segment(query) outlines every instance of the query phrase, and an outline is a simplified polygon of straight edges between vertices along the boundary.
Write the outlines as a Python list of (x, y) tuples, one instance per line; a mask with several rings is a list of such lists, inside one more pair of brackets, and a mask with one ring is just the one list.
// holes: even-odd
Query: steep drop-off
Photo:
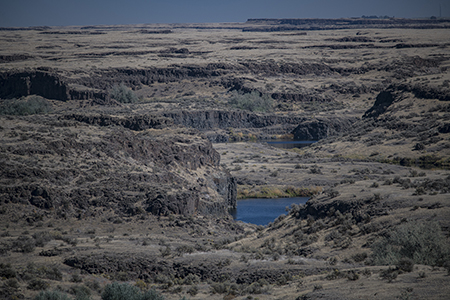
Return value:
[(107, 218), (140, 214), (147, 212), (158, 215), (177, 214), (191, 215), (199, 213), (203, 214), (226, 215), (229, 208), (236, 206), (236, 183), (229, 173), (220, 167), (220, 156), (212, 147), (210, 142), (198, 136), (197, 131), (169, 127), (137, 131), (126, 128), (125, 124), (114, 122), (110, 126), (88, 125), (84, 122), (74, 121), (49, 115), (16, 118), (4, 117), (0, 118), (1, 126), (0, 193), (3, 204), (28, 205), (26, 210), (17, 210), (17, 218), (21, 218), (22, 213), (30, 212), (32, 207), (45, 214), (55, 214), (60, 217), (73, 216), (102, 216)]

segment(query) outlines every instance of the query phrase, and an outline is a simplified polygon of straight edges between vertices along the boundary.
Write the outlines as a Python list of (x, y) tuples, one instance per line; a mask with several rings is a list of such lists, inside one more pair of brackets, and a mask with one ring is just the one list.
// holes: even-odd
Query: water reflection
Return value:
[(309, 198), (307, 197), (296, 197), (292, 198), (287, 198), (265, 199), (246, 199), (237, 201), (237, 209), (230, 212), (235, 220), (239, 220), (248, 223), (252, 223), (258, 225), (267, 225), (268, 223), (273, 221), (279, 216), (287, 213), (285, 209), (293, 204), (302, 204), (306, 203)]

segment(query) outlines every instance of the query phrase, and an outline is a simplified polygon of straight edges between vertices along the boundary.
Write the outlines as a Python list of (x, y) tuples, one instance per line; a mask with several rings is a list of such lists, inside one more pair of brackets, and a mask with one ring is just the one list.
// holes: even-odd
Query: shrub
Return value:
[(45, 273), (45, 277), (48, 279), (61, 281), (63, 277), (62, 273), (61, 272), (57, 267), (58, 266), (54, 266), (50, 268), (43, 267), (43, 272)]
[(195, 284), (200, 283), (200, 277), (198, 275), (190, 273), (183, 279), (183, 284), (187, 285), (191, 285)]
[(120, 85), (116, 85), (111, 89), (110, 94), (111, 98), (112, 98), (122, 103), (134, 103), (138, 101), (138, 98), (132, 90), (127, 87), (122, 83)]
[(126, 283), (122, 284), (115, 282), (111, 284), (108, 284), (105, 288), (101, 296), (101, 300), (165, 300), (157, 291), (151, 290), (145, 292), (141, 292), (139, 288)]
[(9, 279), (10, 278), (15, 278), (17, 274), (16, 275), (16, 271), (12, 268), (10, 264), (6, 264), (0, 263), (0, 278), (5, 278)]
[(396, 270), (389, 267), (389, 268), (385, 270), (381, 270), (380, 273), (380, 277), (383, 279), (385, 279), (390, 283), (397, 278), (398, 274), (398, 272)]
[(73, 274), (70, 280), (72, 282), (79, 283), (83, 281), (82, 277), (78, 274)]
[(405, 272), (412, 272), (414, 268), (414, 263), (412, 259), (407, 258), (403, 258), (399, 260), (396, 265), (397, 269), (398, 269)]
[(272, 98), (268, 95), (264, 94), (261, 95), (258, 91), (254, 91), (250, 93), (245, 93), (247, 94), (236, 92), (238, 91), (233, 91), (231, 97), (229, 101), (229, 105), (240, 109), (252, 111), (265, 112), (270, 112), (273, 108), (273, 102)]
[(219, 282), (211, 284), (211, 293), (214, 294), (229, 294), (234, 295), (238, 294), (239, 291), (237, 290), (239, 289), (238, 285), (234, 283), (231, 283), (228, 281), (224, 282)]
[(191, 295), (192, 296), (193, 296), (197, 295), (198, 291), (198, 287), (197, 286), (194, 286), (190, 287), (187, 291), (187, 293)]
[(36, 246), (35, 241), (34, 239), (28, 236), (19, 236), (13, 243), (13, 249), (18, 252), (20, 252), (29, 253), (34, 251)]
[(359, 274), (358, 274), (353, 270), (347, 272), (347, 276), (346, 276), (348, 280), (353, 281), (355, 281), (359, 279)]
[(368, 257), (367, 253), (363, 252), (362, 253), (358, 253), (352, 256), (352, 259), (356, 262), (362, 262)]
[(78, 300), (89, 300), (91, 297), (91, 290), (86, 286), (77, 285), (72, 287), (71, 287), (69, 292), (75, 295), (75, 299)]
[(441, 230), (440, 226), (436, 223), (416, 224), (406, 223), (400, 225), (392, 230), (384, 237), (374, 243), (371, 248), (373, 252), (372, 257), (372, 262), (376, 265), (395, 265), (399, 263), (401, 259), (407, 258), (411, 259), (413, 263), (435, 266), (443, 266), (445, 262), (449, 260), (450, 256), (450, 247), (447, 239)]
[(32, 96), (27, 99), (12, 99), (3, 101), (0, 105), (0, 115), (28, 115), (48, 113), (52, 111), (52, 107), (50, 103), (45, 99), (39, 96)]
[(70, 300), (70, 299), (67, 294), (63, 293), (59, 291), (55, 290), (56, 291), (42, 291), (33, 299), (36, 300)]
[(53, 238), (49, 232), (45, 231), (43, 232), (38, 232), (32, 235), (32, 236), (35, 240), (35, 245), (38, 247), (44, 247), (47, 243), (53, 239)]
[(334, 198), (340, 195), (340, 194), (337, 190), (331, 189), (324, 192), (326, 193), (328, 197), (333, 198)]
[(45, 290), (50, 287), (49, 283), (43, 280), (39, 279), (35, 279), (31, 280), (27, 287), (28, 289), (33, 290)]

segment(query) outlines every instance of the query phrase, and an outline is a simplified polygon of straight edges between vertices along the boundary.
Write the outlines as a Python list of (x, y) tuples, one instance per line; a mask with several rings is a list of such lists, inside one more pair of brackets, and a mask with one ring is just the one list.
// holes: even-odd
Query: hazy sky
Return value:
[(450, 0), (444, 0), (0, 0), (0, 27), (48, 26), (69, 25), (131, 24), (154, 23), (194, 23), (217, 22), (244, 22), (249, 18), (327, 18), (358, 17), (364, 15), (390, 16), (411, 18), (416, 17), (422, 17), (439, 16), (439, 6), (441, 5), (442, 17), (450, 17)]

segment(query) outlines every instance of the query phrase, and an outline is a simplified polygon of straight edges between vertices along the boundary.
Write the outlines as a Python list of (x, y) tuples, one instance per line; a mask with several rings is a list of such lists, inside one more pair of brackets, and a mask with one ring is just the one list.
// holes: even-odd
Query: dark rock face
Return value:
[(42, 96), (46, 98), (60, 100), (64, 101), (68, 100), (68, 91), (66, 85), (62, 82), (58, 76), (50, 74), (46, 72), (36, 71), (31, 72), (5, 73), (0, 74), (0, 98), (11, 98), (25, 96), (33, 94)]
[(65, 79), (60, 75), (53, 72), (34, 70), (35, 71), (19, 72), (12, 72), (0, 73), (0, 98), (16, 98), (35, 94), (49, 99), (65, 101), (70, 100), (79, 100), (96, 99), (104, 101), (108, 101), (110, 100), (108, 95), (102, 92), (97, 92), (90, 90), (78, 90), (70, 87)]
[(415, 84), (417, 85), (411, 85), (401, 84), (395, 87), (397, 90), (407, 92), (412, 92), (417, 98), (424, 99), (437, 99), (443, 101), (450, 101), (450, 89), (448, 88), (435, 88), (425, 85)]
[(343, 132), (351, 128), (352, 124), (357, 120), (353, 119), (342, 119), (337, 118), (333, 119), (318, 119), (314, 121), (308, 121), (300, 123), (293, 131), (295, 141), (296, 140), (305, 140), (303, 141), (319, 140), (325, 138), (329, 136), (338, 134)]
[(208, 111), (180, 111), (164, 113), (164, 116), (173, 119), (175, 124), (183, 125), (183, 126), (195, 128), (199, 130), (224, 129), (231, 128), (263, 128), (277, 125), (284, 126), (294, 125), (304, 120), (302, 117), (293, 117), (268, 114), (258, 114), (246, 111), (206, 110)]
[(140, 131), (153, 128), (154, 129), (160, 129), (168, 127), (173, 124), (173, 120), (159, 116), (144, 115), (140, 116), (122, 117), (115, 117), (107, 115), (96, 115), (76, 114), (64, 115), (61, 119), (74, 120), (85, 123), (91, 125), (105, 126), (109, 126), (114, 125), (130, 129), (136, 131)]
[(155, 280), (157, 275), (175, 276), (182, 279), (189, 275), (196, 275), (203, 281), (211, 280), (215, 282), (221, 282), (225, 277), (239, 284), (245, 283), (250, 284), (264, 278), (268, 283), (275, 283), (282, 277), (286, 275), (293, 276), (307, 273), (311, 275), (322, 272), (325, 269), (321, 268), (311, 269), (301, 265), (287, 265), (281, 269), (274, 265), (268, 263), (263, 267), (260, 265), (242, 265), (238, 267), (233, 267), (223, 266), (223, 262), (220, 258), (211, 256), (205, 257), (200, 261), (196, 260), (187, 260), (182, 258), (178, 258), (174, 260), (164, 260), (159, 257), (145, 256), (140, 254), (131, 256), (123, 253), (107, 253), (99, 255), (76, 256), (66, 259), (64, 264), (84, 271), (91, 274), (116, 274), (120, 272), (126, 272), (130, 279), (139, 279)]
[[(184, 79), (196, 79), (201, 78), (215, 80), (225, 88), (247, 92), (252, 90), (245, 87), (239, 77), (239, 73), (290, 74), (302, 75), (309, 74), (323, 75), (333, 73), (332, 69), (325, 64), (305, 64), (268, 62), (262, 63), (249, 61), (235, 65), (220, 63), (212, 63), (200, 66), (180, 66), (174, 65), (166, 68), (126, 69), (120, 68), (109, 70), (97, 70), (75, 78), (69, 77), (56, 70), (44, 68), (28, 71), (13, 71), (0, 73), (0, 98), (14, 98), (35, 94), (50, 99), (65, 101), (70, 100), (95, 100), (101, 103), (109, 103), (111, 99), (106, 91), (115, 85), (122, 83), (129, 87), (134, 88), (155, 83), (177, 82)], [(173, 53), (180, 55), (188, 55), (190, 50), (183, 48), (181, 49), (169, 49), (167, 55)], [(289, 96), (277, 95), (281, 97), (295, 98), (299, 96)]]
[[(71, 116), (58, 119), (52, 116), (36, 116), (22, 119), (23, 123), (28, 129), (24, 140), (15, 139), (14, 130), (7, 134), (0, 145), (0, 203), (16, 203), (29, 204), (36, 208), (53, 213), (60, 217), (71, 216), (82, 218), (89, 215), (96, 216), (106, 213), (121, 216), (141, 214), (147, 212), (166, 215), (171, 213), (187, 215), (198, 214), (228, 215), (228, 209), (236, 206), (236, 183), (229, 173), (220, 167), (220, 156), (214, 149), (209, 141), (199, 136), (197, 131), (177, 128), (165, 127), (164, 132), (146, 131), (144, 129), (167, 125), (162, 122), (152, 122), (150, 117), (138, 118), (127, 121), (109, 116), (103, 118), (89, 117)], [(137, 132), (127, 127), (142, 130)], [(104, 126), (110, 122), (113, 126)], [(100, 125), (86, 125), (88, 123)]]
[(373, 106), (364, 114), (363, 118), (376, 118), (380, 115), (384, 113), (390, 105), (394, 102), (396, 98), (392, 92), (387, 90), (381, 92), (377, 95), (376, 100)]

